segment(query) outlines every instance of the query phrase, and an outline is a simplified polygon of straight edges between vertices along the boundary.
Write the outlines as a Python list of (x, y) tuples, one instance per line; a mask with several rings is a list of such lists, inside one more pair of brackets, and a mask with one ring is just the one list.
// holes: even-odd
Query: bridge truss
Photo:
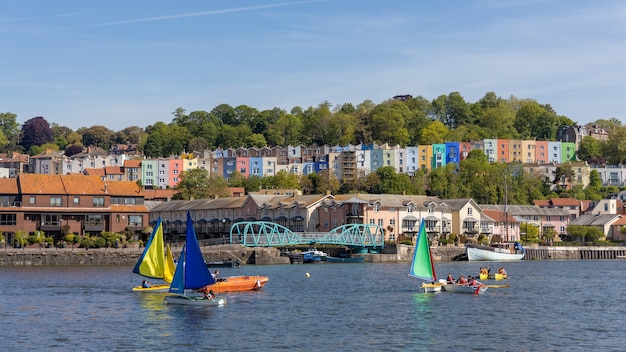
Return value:
[(230, 244), (238, 243), (248, 247), (274, 247), (300, 245), (328, 244), (349, 246), (355, 248), (361, 248), (371, 250), (377, 250), (384, 247), (384, 232), (382, 227), (374, 224), (349, 224), (338, 227), (329, 232), (294, 232), (283, 226), (273, 222), (257, 221), (251, 222), (239, 222), (232, 225), (230, 231)]

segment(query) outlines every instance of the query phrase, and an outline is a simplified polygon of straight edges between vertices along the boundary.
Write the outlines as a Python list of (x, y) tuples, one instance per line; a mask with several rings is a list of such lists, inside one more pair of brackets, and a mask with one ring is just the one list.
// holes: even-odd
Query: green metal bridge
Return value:
[(342, 245), (369, 252), (377, 252), (384, 247), (384, 232), (381, 226), (370, 224), (349, 224), (338, 227), (329, 232), (295, 232), (281, 225), (272, 222), (258, 221), (251, 222), (239, 222), (232, 225), (230, 231), (230, 244), (242, 244), (248, 247), (274, 247), (298, 245), (308, 245), (325, 244)]

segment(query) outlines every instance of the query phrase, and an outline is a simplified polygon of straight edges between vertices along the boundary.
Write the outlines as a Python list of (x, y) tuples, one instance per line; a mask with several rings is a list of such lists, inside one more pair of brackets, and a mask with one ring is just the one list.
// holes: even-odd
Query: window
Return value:
[(62, 197), (60, 196), (51, 196), (50, 199), (50, 206), (55, 207), (61, 207), (62, 205)]
[(382, 227), (383, 225), (383, 219), (378, 219), (378, 225)]
[(80, 203), (80, 197), (78, 196), (74, 196), (73, 200), (73, 204), (75, 205), (79, 205)]
[(36, 196), (30, 196), (29, 199), (29, 204), (34, 205), (32, 204), (36, 204)]
[(93, 206), (98, 207), (104, 207), (104, 197), (94, 197), (93, 200)]
[(60, 215), (56, 214), (48, 214), (43, 216), (43, 225), (54, 226), (60, 226)]
[(140, 215), (129, 215), (128, 218), (128, 225), (131, 226), (139, 226), (137, 227), (143, 226), (143, 217)]
[(102, 215), (88, 215), (87, 218), (87, 222), (86, 224), (90, 226), (98, 226), (103, 224), (103, 220)]
[(16, 225), (16, 214), (0, 214), (0, 225)]
[(136, 204), (136, 198), (125, 198), (125, 204)]
[(466, 214), (471, 216), (473, 214), (473, 210), (472, 208), (468, 208), (467, 212), (468, 213)]

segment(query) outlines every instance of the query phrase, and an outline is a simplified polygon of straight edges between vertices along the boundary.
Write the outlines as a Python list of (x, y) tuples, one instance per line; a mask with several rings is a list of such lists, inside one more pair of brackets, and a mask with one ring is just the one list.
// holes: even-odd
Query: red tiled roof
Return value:
[(138, 168), (141, 167), (141, 160), (137, 160), (135, 159), (133, 160), (124, 160), (124, 166), (125, 168), (134, 167)]
[(3, 194), (7, 195), (12, 194), (12, 195), (16, 194), (20, 194), (19, 193), (17, 182), (17, 179), (13, 178), (1, 178), (0, 181), (0, 194)]
[(175, 193), (175, 191), (171, 189), (154, 189), (150, 190), (145, 190), (143, 191), (145, 199), (147, 200), (160, 199), (171, 199)]
[(133, 196), (135, 197), (143, 195), (142, 189), (136, 182), (128, 181), (116, 181), (114, 182), (110, 182), (106, 183), (107, 187), (107, 193), (111, 195), (118, 196)]
[(36, 174), (20, 174), (18, 180), (20, 189), (23, 194), (56, 194), (54, 195), (67, 194), (104, 195), (104, 183), (99, 176), (75, 175), (58, 175)]
[(517, 223), (517, 222), (514, 217), (509, 214), (504, 214), (506, 213), (496, 210), (488, 209), (482, 210), (485, 214), (499, 223), (507, 222), (508, 223)]
[(86, 175), (90, 175), (105, 176), (105, 170), (101, 168), (97, 169), (98, 168), (88, 168), (84, 170), (84, 174)]
[(122, 170), (122, 168), (117, 166), (106, 166), (104, 169), (106, 175), (123, 175), (124, 173)]
[(550, 205), (550, 201), (548, 200), (533, 200), (533, 202), (535, 206), (544, 207), (549, 207)]
[(626, 217), (624, 216), (622, 216), (622, 217), (615, 221), (612, 225), (613, 226), (618, 225), (622, 226), (626, 225)]
[(574, 198), (554, 198), (550, 199), (550, 203), (551, 202), (553, 206), (580, 206), (580, 201)]

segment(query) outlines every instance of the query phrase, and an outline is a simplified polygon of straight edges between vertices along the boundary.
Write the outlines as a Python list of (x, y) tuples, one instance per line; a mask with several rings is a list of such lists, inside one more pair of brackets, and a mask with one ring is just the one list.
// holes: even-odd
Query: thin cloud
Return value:
[(184, 18), (207, 16), (229, 13), (249, 11), (272, 8), (291, 6), (312, 3), (322, 2), (327, 0), (306, 0), (304, 1), (299, 1), (282, 3), (278, 3), (254, 6), (234, 8), (218, 10), (206, 11), (192, 13), (173, 15), (151, 17), (127, 20), (104, 23), (93, 25), (96, 26), (108, 26), (146, 22), (160, 21)]

